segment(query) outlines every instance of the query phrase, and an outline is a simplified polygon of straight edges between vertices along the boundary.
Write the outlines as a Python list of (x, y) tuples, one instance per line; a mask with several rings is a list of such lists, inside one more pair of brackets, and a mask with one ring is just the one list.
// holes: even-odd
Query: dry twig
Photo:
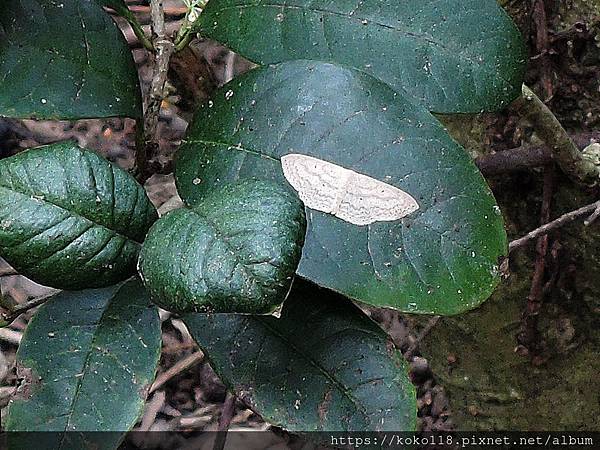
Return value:
[(587, 225), (591, 224), (594, 218), (599, 216), (600, 212), (596, 212), (600, 209), (600, 201), (596, 202), (565, 214), (558, 218), (537, 228), (520, 238), (512, 241), (509, 245), (509, 252), (521, 247), (533, 239), (546, 234), (554, 230), (570, 223), (584, 216), (590, 216), (584, 223)]
[(192, 367), (203, 360), (204, 356), (203, 352), (198, 351), (194, 353), (179, 361), (174, 365), (164, 372), (157, 377), (154, 382), (150, 388), (149, 393), (151, 393), (155, 391), (177, 375)]
[(7, 342), (16, 346), (20, 344), (22, 337), (23, 333), (7, 328), (0, 328), (0, 340)]
[(44, 303), (56, 294), (52, 293), (31, 300), (25, 303), (19, 304), (9, 308), (7, 312), (0, 314), (1, 319), (6, 322), (4, 325), (7, 325), (14, 321), (17, 317), (26, 312)]
[(227, 432), (231, 423), (235, 410), (236, 396), (228, 392), (226, 397), (218, 424), (218, 433), (216, 437), (215, 442), (213, 449), (216, 450), (223, 450), (226, 442)]
[[(153, 37), (152, 41), (155, 52), (153, 74), (149, 91), (145, 99), (144, 115), (142, 131), (138, 129), (138, 138), (136, 156), (136, 175), (139, 181), (143, 183), (152, 175), (152, 160), (159, 146), (156, 134), (160, 110), (163, 100), (170, 59), (175, 49), (173, 42), (166, 36), (165, 25), (165, 20), (162, 0), (150, 0), (151, 26)], [(138, 120), (138, 128), (142, 124)]]
[(404, 354), (405, 359), (409, 361), (413, 358), (414, 354), (418, 348), (420, 344), (424, 339), (438, 323), (441, 317), (442, 316), (433, 316), (428, 322), (418, 335), (413, 343)]
[[(527, 298), (527, 306), (523, 314), (522, 330), (519, 336), (519, 342), (528, 349), (530, 355), (535, 356), (540, 353), (539, 340), (538, 319), (544, 295), (544, 279), (546, 271), (546, 257), (548, 252), (549, 240), (548, 234), (544, 234), (537, 237), (535, 267), (529, 294)], [(554, 190), (554, 183), (555, 173), (553, 166), (547, 166), (544, 175), (543, 197), (540, 218), (540, 224), (548, 223), (550, 219), (552, 198)]]

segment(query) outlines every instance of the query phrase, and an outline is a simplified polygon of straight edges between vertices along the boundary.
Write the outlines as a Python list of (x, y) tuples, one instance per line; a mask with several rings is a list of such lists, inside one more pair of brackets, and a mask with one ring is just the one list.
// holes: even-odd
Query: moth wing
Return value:
[(415, 199), (409, 194), (396, 187), (362, 174), (353, 173), (351, 180), (347, 184), (345, 194), (336, 215), (340, 218), (356, 225), (366, 225), (380, 221), (391, 221), (398, 220), (418, 210), (419, 206)]
[(281, 161), (284, 175), (286, 179), (298, 193), (300, 198), (307, 207), (330, 214), (335, 208), (337, 199), (340, 195), (344, 179), (348, 177), (347, 170), (337, 165), (308, 156), (299, 154), (289, 154), (281, 157)]

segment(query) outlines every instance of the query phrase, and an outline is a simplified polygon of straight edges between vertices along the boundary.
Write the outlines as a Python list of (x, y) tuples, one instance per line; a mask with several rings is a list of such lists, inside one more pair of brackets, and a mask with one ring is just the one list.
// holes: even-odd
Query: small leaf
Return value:
[(519, 95), (527, 58), (525, 46), (517, 28), (495, 0), (407, 0), (397, 1), (291, 0), (280, 2), (269, 0), (211, 0), (196, 23), (200, 33), (225, 44), (235, 51), (259, 64), (269, 64), (298, 59), (311, 59), (337, 63), (367, 72), (399, 91), (406, 91), (431, 110), (442, 113), (471, 112), (500, 109)]
[(415, 429), (416, 417), (415, 389), (408, 378), (403, 358), (393, 347), (388, 336), (356, 307), (344, 298), (312, 286), (302, 283), (294, 287), (284, 306), (281, 318), (219, 314), (215, 315), (191, 314), (184, 317), (191, 334), (210, 359), (211, 365), (224, 382), (267, 421), (291, 431), (305, 432), (316, 431), (411, 431)]
[(72, 119), (121, 116), (137, 118), (142, 116), (141, 97), (137, 72), (131, 53), (123, 36), (111, 19), (96, 1), (60, 0), (0, 0), (0, 116), (45, 119)]
[[(39, 309), (27, 328), (17, 354), (18, 374), (24, 379), (15, 399), (10, 403), (6, 425), (6, 431), (51, 431), (60, 433), (47, 434), (44, 440), (45, 446), (54, 450), (66, 448), (92, 448), (111, 449), (116, 447), (123, 436), (117, 433), (105, 433), (101, 436), (68, 434), (64, 431), (127, 431), (135, 424), (141, 414), (150, 383), (153, 381), (161, 349), (161, 331), (157, 308), (151, 304), (141, 284), (134, 280), (121, 285), (98, 290), (59, 293)], [(39, 439), (39, 435), (21, 435), (26, 440)], [(75, 445), (72, 439), (87, 445)], [(88, 438), (94, 441), (94, 446), (89, 446)]]
[(151, 229), (141, 251), (139, 267), (141, 275), (155, 302), (167, 310), (179, 312), (202, 312), (271, 313), (284, 301), (300, 258), (306, 225), (303, 206), (294, 193), (276, 184), (248, 180), (239, 184), (227, 185), (215, 190), (195, 207), (175, 210), (159, 220)]
[[(428, 111), (367, 74), (330, 64), (297, 60), (254, 70), (217, 91), (211, 103), (202, 107), (189, 127), (186, 142), (177, 153), (175, 173), (179, 194), (191, 206), (222, 184), (249, 177), (272, 180), (289, 187), (279, 159), (288, 154), (305, 155), (345, 168), (339, 174), (352, 170), (391, 188), (402, 191), (417, 201), (418, 209), (400, 220), (380, 221), (363, 226), (317, 209), (307, 209), (307, 234), (298, 275), (364, 303), (416, 313), (456, 314), (475, 307), (488, 298), (499, 281), (498, 264), (508, 248), (501, 214), (485, 181), (467, 153), (451, 139), (442, 126)], [(315, 167), (304, 172), (313, 177), (308, 188), (319, 192), (324, 187), (323, 198), (344, 199), (340, 194), (356, 186)], [(385, 197), (373, 190), (364, 189), (372, 209), (385, 208)]]
[(39, 283), (61, 289), (75, 289), (106, 286), (125, 279), (134, 273), (138, 252), (147, 231), (158, 215), (141, 186), (127, 173), (91, 151), (82, 149), (70, 143), (61, 143), (29, 150), (0, 161), (0, 253), (17, 271)]

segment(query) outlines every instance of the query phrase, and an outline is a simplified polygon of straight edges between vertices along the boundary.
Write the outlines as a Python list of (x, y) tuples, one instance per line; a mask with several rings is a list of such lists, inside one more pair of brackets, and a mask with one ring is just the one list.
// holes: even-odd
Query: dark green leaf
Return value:
[(47, 119), (71, 119), (120, 116), (141, 117), (141, 97), (137, 72), (131, 53), (124, 38), (112, 20), (95, 1), (61, 0), (0, 0), (0, 116)]
[(122, 280), (134, 273), (140, 245), (157, 214), (141, 186), (127, 173), (91, 151), (82, 149), (70, 143), (62, 143), (29, 150), (0, 161), (0, 254), (19, 272), (39, 283), (62, 289), (75, 289), (106, 286)]
[(276, 180), (286, 185), (279, 159), (284, 154), (297, 153), (314, 156), (377, 179), (408, 192), (418, 201), (421, 209), (401, 220), (357, 226), (328, 214), (312, 210), (307, 211), (307, 236), (298, 272), (303, 277), (365, 303), (419, 313), (455, 314), (477, 306), (489, 296), (499, 280), (497, 265), (506, 251), (506, 237), (500, 212), (486, 183), (466, 152), (453, 141), (435, 118), (421, 106), (414, 105), (382, 83), (363, 73), (329, 64), (299, 61), (254, 70), (217, 92), (214, 100), (199, 111), (177, 156), (176, 179), (179, 191), (186, 202), (194, 204), (221, 183), (252, 176)]
[(143, 280), (157, 304), (168, 310), (180, 312), (202, 311), (206, 312), (271, 313), (284, 301), (300, 259), (306, 226), (303, 207), (296, 194), (277, 184), (248, 180), (241, 183), (226, 186), (215, 190), (193, 209), (184, 208), (170, 212), (152, 227), (142, 248), (139, 266)]
[(344, 298), (310, 285), (294, 287), (284, 306), (281, 318), (219, 314), (213, 315), (189, 314), (184, 319), (193, 337), (207, 354), (214, 369), (224, 382), (268, 421), (291, 431), (355, 431), (414, 430), (416, 419), (415, 390), (408, 378), (403, 358), (393, 347), (386, 334), (357, 308)]
[(392, 1), (292, 0), (281, 2), (266, 0), (211, 0), (198, 20), (198, 28), (203, 35), (224, 43), (235, 51), (260, 64), (276, 63), (288, 60), (309, 59), (333, 62), (357, 68), (373, 75), (398, 90), (405, 90), (435, 112), (477, 112), (502, 108), (519, 95), (526, 62), (526, 50), (518, 30), (495, 0), (412, 0)]
[[(28, 326), (17, 354), (18, 374), (24, 379), (15, 399), (10, 403), (6, 426), (7, 431), (127, 431), (135, 424), (141, 413), (150, 384), (154, 378), (161, 347), (160, 321), (157, 308), (152, 305), (139, 281), (131, 281), (125, 284), (98, 290), (60, 293), (40, 308)], [(54, 439), (53, 449), (80, 448), (85, 446), (74, 446), (70, 439), (76, 438), (85, 441), (87, 437), (58, 433), (45, 439), (46, 443)], [(91, 448), (113, 449), (121, 438), (119, 434), (105, 433)]]

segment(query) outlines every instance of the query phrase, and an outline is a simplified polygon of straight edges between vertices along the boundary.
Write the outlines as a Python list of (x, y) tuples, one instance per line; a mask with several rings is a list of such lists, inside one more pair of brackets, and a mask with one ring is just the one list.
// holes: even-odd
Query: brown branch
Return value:
[(56, 294), (52, 293), (47, 295), (36, 298), (25, 303), (19, 304), (9, 309), (7, 312), (0, 314), (1, 320), (5, 321), (7, 325), (14, 321), (17, 317), (26, 312), (44, 303)]
[(149, 91), (145, 99), (143, 127), (143, 133), (138, 131), (139, 138), (137, 143), (136, 162), (136, 176), (140, 182), (144, 182), (153, 174), (151, 162), (155, 155), (159, 146), (156, 134), (160, 110), (162, 104), (169, 66), (169, 62), (175, 48), (173, 43), (167, 36), (165, 30), (165, 20), (162, 0), (151, 0), (150, 3), (152, 32), (153, 36), (152, 42), (155, 50), (153, 74)]
[[(528, 354), (534, 357), (540, 354), (538, 320), (544, 294), (544, 280), (546, 269), (546, 258), (548, 251), (549, 238), (547, 233), (537, 237), (535, 267), (530, 290), (527, 300), (527, 306), (523, 313), (522, 330), (519, 336), (519, 343), (523, 345), (528, 350)], [(554, 189), (555, 170), (553, 166), (547, 166), (544, 174), (543, 197), (540, 218), (540, 224), (542, 225), (549, 222), (551, 213), (551, 206)]]
[(203, 352), (199, 351), (194, 353), (179, 361), (164, 372), (158, 376), (150, 388), (149, 393), (152, 393), (162, 386), (170, 380), (179, 374), (192, 367), (203, 360), (204, 356)]
[[(493, 153), (476, 158), (475, 162), (478, 167), (484, 176), (494, 176), (537, 167), (545, 166), (554, 162), (551, 150), (545, 145), (538, 146), (524, 146), (509, 150)], [(600, 141), (600, 132), (587, 132), (570, 135), (570, 137), (580, 150), (582, 150), (591, 144)]]
[(408, 349), (404, 354), (404, 358), (409, 361), (413, 358), (414, 354), (423, 340), (431, 331), (435, 327), (439, 321), (441, 317), (439, 316), (433, 316), (424, 327), (417, 337), (412, 345)]
[(532, 231), (520, 238), (512, 241), (509, 245), (509, 252), (521, 247), (530, 241), (568, 224), (571, 223), (584, 216), (591, 216), (583, 224), (589, 225), (593, 222), (592, 218), (600, 216), (600, 201), (596, 202), (565, 214), (551, 222), (547, 223)]
[(549, 50), (549, 37), (548, 33), (546, 9), (544, 0), (534, 0), (532, 16), (535, 26), (536, 37), (535, 41), (535, 45), (538, 55), (534, 58), (539, 59), (539, 65), (541, 72), (540, 76), (542, 85), (545, 91), (545, 98), (547, 100), (553, 97), (553, 90), (550, 61), (548, 56)]
[(227, 435), (227, 430), (228, 430), (234, 415), (235, 408), (236, 396), (228, 392), (223, 406), (220, 418), (218, 424), (218, 433), (216, 437), (213, 449), (216, 450), (223, 450), (225, 446)]
[(600, 167), (586, 151), (580, 151), (551, 111), (527, 86), (523, 85), (522, 90), (522, 96), (513, 102), (514, 109), (523, 117), (531, 122), (540, 138), (546, 143), (552, 154), (554, 159), (564, 173), (568, 175), (573, 180), (582, 184), (592, 186), (597, 184), (600, 180)]

